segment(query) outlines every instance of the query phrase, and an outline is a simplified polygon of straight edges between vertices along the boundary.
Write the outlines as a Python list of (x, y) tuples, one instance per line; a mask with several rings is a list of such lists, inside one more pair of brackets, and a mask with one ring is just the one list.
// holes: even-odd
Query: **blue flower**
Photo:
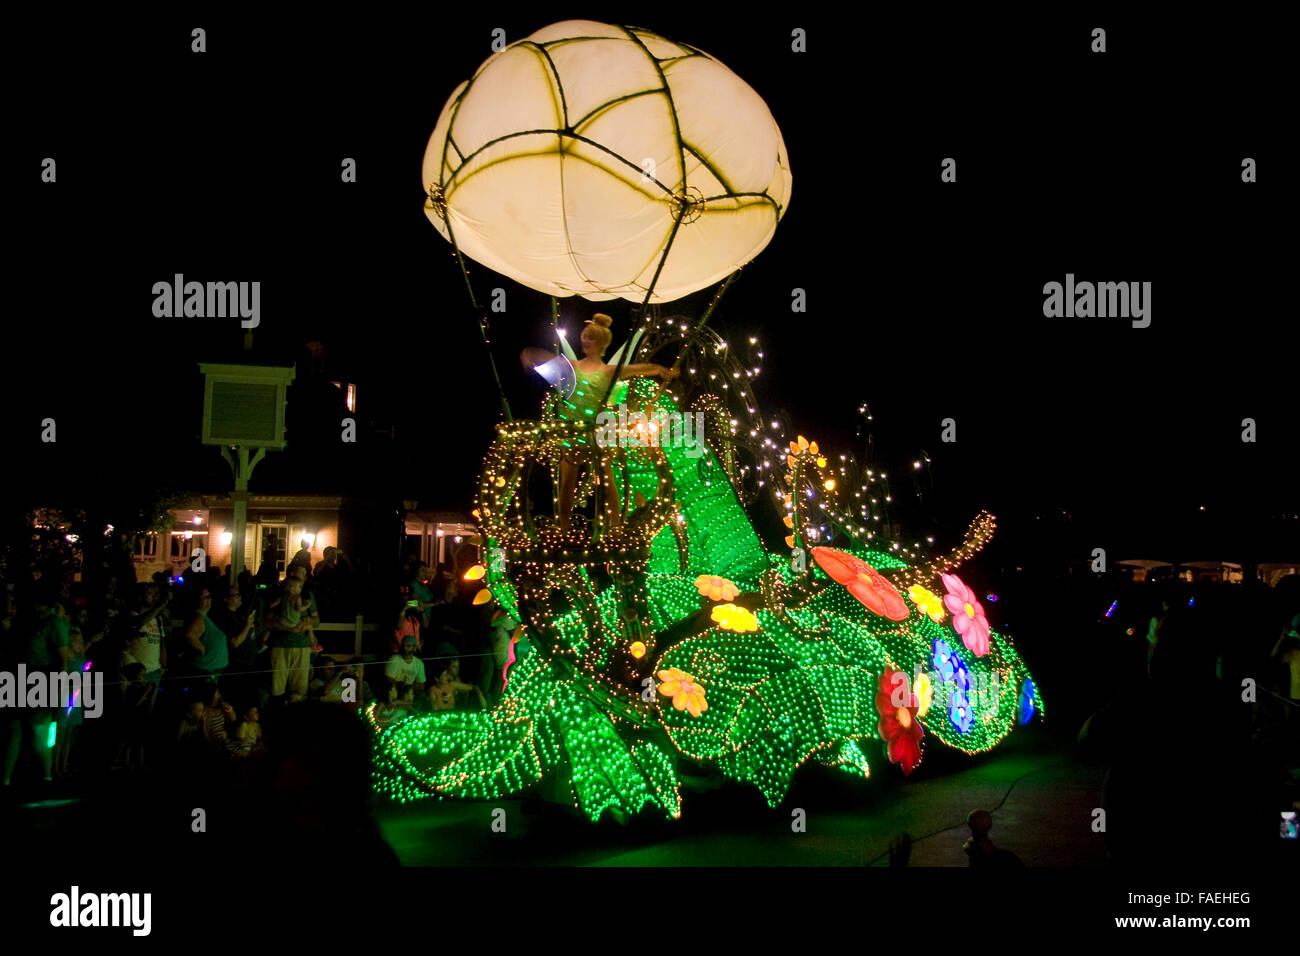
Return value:
[(933, 649), (933, 661), (941, 683), (953, 685), (948, 688), (948, 714), (953, 726), (961, 733), (967, 733), (971, 727), (973, 716), (968, 697), (971, 686), (970, 676), (965, 664), (945, 640), (936, 638)]
[(952, 655), (954, 664), (953, 680), (958, 690), (964, 693), (969, 693), (971, 687), (971, 683), (968, 670), (965, 665), (955, 653)]
[(1019, 703), (1021, 724), (1027, 724), (1033, 717), (1035, 713), (1035, 686), (1032, 678), (1027, 678), (1022, 688)]
[(942, 639), (935, 639), (933, 653), (933, 663), (939, 674), (940, 681), (945, 683), (953, 678), (955, 668), (954, 663), (956, 659), (947, 642)]
[(969, 731), (973, 720), (971, 709), (967, 696), (966, 691), (959, 689), (954, 689), (951, 695), (949, 709), (949, 718), (953, 725), (963, 735)]

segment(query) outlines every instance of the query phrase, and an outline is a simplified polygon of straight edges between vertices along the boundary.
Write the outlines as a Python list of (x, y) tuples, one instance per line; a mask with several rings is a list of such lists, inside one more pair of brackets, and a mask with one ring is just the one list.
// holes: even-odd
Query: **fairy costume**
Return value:
[(557, 408), (557, 416), (564, 420), (583, 422), (594, 427), (596, 416), (603, 406), (604, 397), (609, 388), (611, 377), (607, 365), (595, 371), (585, 371), (575, 366), (574, 370), (577, 377), (577, 384), (573, 393), (570, 397), (559, 402)]
[[(574, 366), (577, 383), (572, 395), (566, 398), (562, 395), (556, 395), (555, 414), (559, 419), (586, 425), (588, 429), (594, 429), (597, 423), (597, 416), (604, 407), (604, 399), (612, 378), (608, 365), (596, 370), (585, 371)], [(582, 434), (574, 436), (572, 440), (574, 446), (581, 447), (588, 445), (590, 432), (585, 430)], [(565, 453), (565, 459), (576, 460), (571, 453)]]

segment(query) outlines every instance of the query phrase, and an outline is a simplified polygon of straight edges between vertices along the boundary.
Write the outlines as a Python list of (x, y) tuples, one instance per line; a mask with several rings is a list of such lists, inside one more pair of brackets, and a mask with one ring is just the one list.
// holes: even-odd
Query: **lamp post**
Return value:
[(205, 390), (202, 444), (219, 445), (223, 457), (230, 466), (234, 477), (233, 507), (234, 515), (230, 558), (232, 581), (244, 570), (248, 491), (248, 482), (256, 465), (262, 461), (268, 449), (283, 449), (287, 444), (284, 434), (287, 385), (294, 380), (295, 368), (287, 367), (198, 363), (205, 378)]

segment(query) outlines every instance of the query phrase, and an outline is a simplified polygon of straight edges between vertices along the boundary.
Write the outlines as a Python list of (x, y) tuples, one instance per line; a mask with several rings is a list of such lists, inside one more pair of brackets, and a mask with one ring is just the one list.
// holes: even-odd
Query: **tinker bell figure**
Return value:
[[(583, 357), (571, 362), (578, 378), (571, 398), (560, 400), (556, 413), (562, 419), (581, 422), (594, 426), (596, 417), (608, 392), (616, 366), (607, 364), (603, 356), (612, 341), (611, 317), (597, 312), (584, 326), (580, 338)], [(577, 460), (564, 458), (560, 466), (559, 528), (562, 532), (568, 529), (580, 468)], [(678, 375), (676, 371), (654, 363), (625, 364), (619, 371), (619, 379), (638, 377), (660, 377), (669, 382)], [(607, 463), (597, 483), (603, 483), (611, 522), (617, 524), (619, 512), (618, 494), (610, 467)]]

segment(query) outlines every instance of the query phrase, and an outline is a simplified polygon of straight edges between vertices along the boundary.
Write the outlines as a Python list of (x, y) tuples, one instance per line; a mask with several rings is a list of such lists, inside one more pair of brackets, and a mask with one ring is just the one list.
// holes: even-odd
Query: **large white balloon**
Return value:
[[(784, 142), (769, 109), (753, 89), (710, 55), (645, 31), (587, 21), (568, 21), (549, 26), (491, 56), (449, 99), (438, 120), (424, 157), (423, 180), (434, 201), (425, 210), (434, 226), (470, 258), (529, 287), (559, 297), (579, 295), (592, 300), (643, 300), (672, 237), (651, 301), (671, 301), (718, 282), (766, 247), (789, 202), (792, 182)], [(672, 233), (680, 210), (683, 224)]]

